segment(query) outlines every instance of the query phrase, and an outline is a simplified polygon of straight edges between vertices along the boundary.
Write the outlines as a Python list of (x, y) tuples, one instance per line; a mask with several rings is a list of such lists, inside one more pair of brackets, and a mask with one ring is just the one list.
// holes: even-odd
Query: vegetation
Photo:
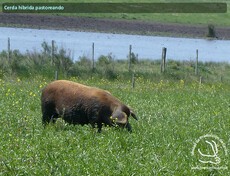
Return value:
[(14, 77), (27, 78), (35, 77), (39, 75), (45, 78), (53, 79), (56, 71), (59, 73), (59, 79), (65, 79), (71, 77), (75, 77), (87, 79), (93, 77), (95, 77), (112, 80), (122, 80), (129, 81), (134, 73), (135, 77), (140, 77), (143, 79), (147, 79), (154, 82), (160, 82), (161, 80), (176, 81), (183, 80), (187, 82), (200, 82), (200, 81), (208, 83), (229, 83), (230, 79), (230, 66), (228, 63), (202, 62), (198, 62), (198, 75), (195, 74), (195, 61), (184, 61), (166, 60), (166, 69), (164, 73), (161, 73), (161, 60), (144, 60), (140, 58), (135, 53), (131, 53), (130, 62), (130, 69), (127, 56), (127, 60), (117, 60), (113, 54), (103, 55), (96, 59), (94, 69), (91, 68), (93, 64), (91, 59), (85, 56), (81, 56), (77, 61), (73, 61), (70, 56), (70, 53), (62, 48), (54, 47), (53, 52), (50, 45), (43, 41), (42, 45), (43, 51), (39, 52), (28, 52), (24, 54), (20, 53), (17, 49), (9, 52), (3, 50), (0, 54), (0, 78)]
[[(147, 175), (230, 175), (229, 169), (217, 169), (223, 167), (230, 167), (229, 156), (224, 153), (222, 146), (218, 144), (219, 151), (218, 156), (222, 161), (218, 164), (204, 164), (199, 161), (199, 156), (190, 154), (198, 138), (206, 134), (212, 134), (217, 136), (224, 142), (229, 152), (229, 133), (230, 129), (229, 110), (230, 94), (229, 76), (230, 66), (226, 63), (199, 63), (199, 75), (194, 75), (194, 62), (179, 62), (171, 60), (167, 62), (167, 68), (165, 73), (160, 73), (160, 61), (143, 61), (132, 54), (131, 70), (129, 73), (127, 60), (115, 60), (112, 54), (98, 58), (95, 71), (91, 67), (91, 60), (83, 55), (76, 63), (71, 59), (65, 50), (55, 48), (53, 55), (49, 45), (43, 42), (43, 52), (22, 54), (18, 51), (10, 51), (10, 61), (7, 52), (3, 51), (0, 55), (0, 92), (1, 96), (0, 103), (0, 115), (1, 119), (0, 128), (0, 175)], [(89, 126), (76, 126), (65, 124), (61, 119), (54, 125), (43, 128), (41, 121), (40, 97), (42, 88), (53, 80), (55, 70), (59, 71), (59, 77), (108, 90), (114, 95), (133, 108), (138, 116), (140, 121), (130, 119), (133, 129), (133, 133), (129, 133), (125, 130), (115, 128), (103, 127), (101, 134)], [(212, 154), (211, 147), (203, 146), (201, 152)], [(134, 71), (136, 78), (135, 89), (131, 85), (131, 76)], [(209, 169), (194, 170), (193, 166), (209, 167)], [(205, 79), (199, 84), (200, 75)]]
[(212, 25), (208, 25), (208, 32), (207, 37), (216, 38), (217, 36), (216, 37), (215, 27)]
[[(211, 164), (206, 165), (199, 162), (197, 157), (192, 155), (191, 153), (197, 139), (206, 134), (212, 134), (216, 135), (223, 140), (229, 151), (229, 109), (230, 95), (229, 86), (222, 84), (214, 84), (210, 85), (206, 84), (192, 83), (188, 84), (183, 80), (174, 82), (162, 81), (155, 83), (140, 77), (136, 79), (137, 88), (131, 89), (130, 82), (119, 80), (111, 81), (94, 77), (88, 79), (68, 78), (71, 80), (89, 85), (96, 86), (110, 91), (114, 95), (133, 108), (139, 117), (139, 121), (135, 121), (131, 117), (130, 121), (133, 127), (133, 133), (129, 134), (126, 130), (104, 127), (102, 133), (97, 133), (96, 129), (91, 128), (91, 126), (78, 126), (68, 125), (60, 120), (55, 125), (51, 125), (44, 129), (41, 122), (40, 96), (42, 88), (51, 80), (38, 76), (34, 78), (11, 78), (0, 79), (0, 117), (1, 115), (0, 132), (0, 175), (128, 175), (230, 175), (229, 169), (214, 169), (217, 167), (230, 167), (229, 161), (229, 157), (223, 153), (223, 148), (218, 145), (219, 152), (217, 156), (221, 158), (221, 163), (217, 165)], [(196, 170), (191, 167), (197, 166), (203, 166), (216, 167), (212, 169)], [(211, 152), (208, 147), (203, 147), (202, 151)]]
[[(168, 59), (165, 73), (160, 73), (160, 61), (142, 60), (132, 53), (130, 72), (127, 60), (115, 60), (112, 54), (100, 56), (95, 63), (96, 68), (92, 70), (92, 63), (90, 59), (84, 56), (80, 57), (78, 61), (73, 61), (68, 52), (62, 49), (55, 48), (53, 52), (47, 43), (42, 43), (43, 53), (29, 52), (23, 54), (16, 50), (8, 52), (4, 51), (0, 52), (0, 115), (1, 119), (0, 128), (0, 175), (125, 175), (211, 175), (230, 175), (230, 157), (223, 152), (223, 147), (218, 143), (218, 156), (221, 160), (219, 164), (201, 163), (198, 156), (191, 153), (197, 139), (206, 134), (212, 134), (218, 136), (224, 143), (229, 153), (230, 142), (229, 138), (230, 124), (229, 112), (230, 92), (230, 65), (226, 63), (199, 63), (199, 73), (195, 76), (195, 63), (191, 61), (180, 62)], [(139, 118), (138, 122), (130, 119), (133, 129), (133, 133), (129, 133), (125, 130), (115, 128), (103, 127), (102, 132), (97, 134), (97, 130), (87, 126), (76, 126), (65, 124), (61, 119), (54, 125), (43, 128), (41, 121), (40, 97), (42, 88), (54, 79), (54, 71), (58, 71), (60, 79), (67, 79), (107, 90), (133, 108)], [(170, 22), (194, 24), (209, 24), (229, 26), (229, 13), (225, 14), (85, 14), (80, 15), (87, 16), (124, 19), (150, 20), (162, 22)], [(213, 151), (206, 146), (200, 144), (201, 151), (211, 155)], [(131, 85), (131, 76), (135, 72), (135, 89)], [(194, 170), (193, 166), (208, 167), (208, 169)], [(71, 16), (77, 16), (80, 14), (64, 14)], [(75, 2), (77, 1), (65, 0), (65, 2)], [(31, 2), (26, 0), (16, 2)], [(47, 2), (42, 0), (32, 2)], [(228, 167), (222, 170), (221, 167)], [(6, 2), (15, 2), (11, 0)], [(54, 0), (49, 2), (58, 2)]]

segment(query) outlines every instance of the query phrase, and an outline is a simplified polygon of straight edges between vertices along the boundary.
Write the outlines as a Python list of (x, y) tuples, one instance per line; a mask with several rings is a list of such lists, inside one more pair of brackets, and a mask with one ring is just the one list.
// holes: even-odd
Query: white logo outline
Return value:
[[(213, 154), (204, 154), (199, 147), (198, 149), (197, 149), (197, 145), (202, 139), (207, 138), (213, 138), (219, 142), (224, 151), (225, 156), (229, 155), (225, 144), (222, 139), (221, 140), (218, 136), (210, 134), (205, 134), (207, 135), (200, 136), (195, 142), (192, 149), (192, 156), (196, 155), (195, 154), (195, 151), (196, 149), (200, 156), (205, 157), (206, 157), (206, 160), (200, 159), (198, 161), (203, 164), (212, 164), (217, 165), (221, 164), (221, 159), (218, 155), (219, 150), (218, 147), (217, 143), (213, 140), (210, 141), (206, 140), (204, 141), (208, 144), (207, 145), (211, 146), (211, 147)], [(219, 166), (221, 167), (215, 166), (205, 166), (207, 167), (195, 166), (197, 167), (192, 167), (192, 169), (196, 169), (200, 170), (205, 169), (218, 169), (216, 170), (224, 169), (228, 169), (228, 167), (226, 166)], [(214, 158), (214, 161), (208, 159)]]

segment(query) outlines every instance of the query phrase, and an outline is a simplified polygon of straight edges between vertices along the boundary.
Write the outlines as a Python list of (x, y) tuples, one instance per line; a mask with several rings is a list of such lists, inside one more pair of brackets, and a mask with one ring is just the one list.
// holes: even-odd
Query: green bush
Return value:
[(209, 26), (208, 24), (208, 30), (207, 37), (214, 38), (218, 37), (216, 35), (216, 33), (214, 25), (210, 24)]

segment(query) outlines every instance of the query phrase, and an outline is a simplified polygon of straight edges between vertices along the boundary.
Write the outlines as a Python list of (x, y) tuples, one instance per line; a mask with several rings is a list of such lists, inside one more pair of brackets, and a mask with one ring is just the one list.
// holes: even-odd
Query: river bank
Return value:
[[(0, 13), (0, 26), (15, 27), (21, 27), (41, 29), (56, 29), (60, 30), (83, 31), (95, 32), (116, 33), (130, 34), (147, 35), (169, 36), (180, 37), (205, 38), (208, 32), (208, 26), (202, 25), (186, 25), (182, 24), (166, 23), (146, 22), (135, 20), (125, 20), (103, 19), (99, 18), (79, 17), (69, 17), (52, 15), (18, 14), (12, 14)], [(226, 27), (215, 27), (216, 34), (219, 39), (230, 39), (230, 28)]]

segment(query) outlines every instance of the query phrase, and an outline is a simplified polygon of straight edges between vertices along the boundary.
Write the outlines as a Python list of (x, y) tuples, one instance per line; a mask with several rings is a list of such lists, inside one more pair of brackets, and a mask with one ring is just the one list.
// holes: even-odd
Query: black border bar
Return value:
[(227, 3), (2, 3), (2, 11), (5, 13), (227, 13)]

